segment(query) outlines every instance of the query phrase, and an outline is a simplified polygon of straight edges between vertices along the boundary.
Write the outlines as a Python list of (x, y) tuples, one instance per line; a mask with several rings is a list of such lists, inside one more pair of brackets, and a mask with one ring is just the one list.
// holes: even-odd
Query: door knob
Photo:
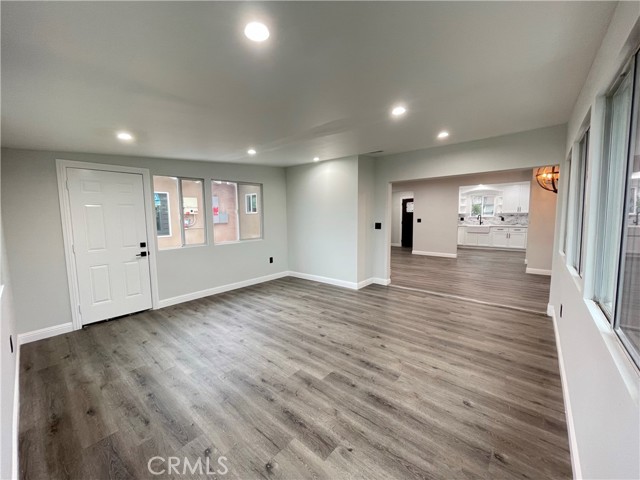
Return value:
[(141, 253), (136, 255), (136, 257), (145, 257), (147, 256), (147, 252), (145, 251), (141, 252)]

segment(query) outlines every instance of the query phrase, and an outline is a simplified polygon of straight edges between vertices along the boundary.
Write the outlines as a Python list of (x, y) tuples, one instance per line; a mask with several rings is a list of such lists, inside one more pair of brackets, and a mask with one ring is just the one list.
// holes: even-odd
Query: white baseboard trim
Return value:
[(13, 412), (12, 421), (12, 479), (19, 479), (18, 455), (19, 441), (18, 426), (20, 406), (19, 397), (19, 392), (20, 352), (20, 345), (15, 345), (16, 351), (15, 379), (14, 384)]
[(552, 270), (538, 269), (526, 267), (526, 273), (531, 274), (540, 275), (551, 276), (552, 274)]
[(72, 332), (73, 330), (73, 326), (72, 322), (66, 323), (33, 331), (20, 334), (18, 334), (18, 345), (22, 345), (28, 343), (55, 336)]
[[(292, 271), (287, 274), (293, 277), (332, 285), (356, 290), (359, 288), (361, 288), (357, 282), (351, 282), (332, 278), (309, 274), (298, 272), (294, 272)], [(366, 281), (360, 282), (364, 284)]]
[(162, 299), (158, 302), (158, 308), (162, 308), (213, 295), (225, 292), (274, 280), (285, 277), (290, 275), (290, 272), (285, 271), (277, 273), (233, 283), (199, 291), (173, 297)]
[(394, 247), (400, 247), (402, 246), (401, 243), (391, 243), (391, 246)]
[(577, 441), (571, 406), (571, 402), (569, 392), (567, 381), (564, 361), (559, 336), (557, 321), (553, 305), (549, 304), (547, 308), (548, 314), (552, 317), (556, 344), (558, 361), (562, 387), (566, 421), (569, 439), (570, 455), (574, 479), (579, 479), (583, 478), (581, 471)]
[(387, 286), (391, 283), (390, 279), (385, 279), (372, 277), (366, 280), (362, 281), (357, 284), (357, 288), (360, 289), (372, 284)]
[(437, 257), (452, 258), (457, 258), (457, 254), (446, 253), (434, 252), (429, 252), (416, 250), (412, 250), (412, 254), (416, 255), (431, 256)]

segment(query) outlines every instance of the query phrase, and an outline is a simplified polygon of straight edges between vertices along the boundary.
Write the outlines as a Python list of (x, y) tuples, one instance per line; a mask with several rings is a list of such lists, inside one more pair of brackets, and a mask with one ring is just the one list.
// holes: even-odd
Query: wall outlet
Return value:
[(274, 261), (273, 257), (269, 257), (269, 263), (272, 264), (273, 264)]

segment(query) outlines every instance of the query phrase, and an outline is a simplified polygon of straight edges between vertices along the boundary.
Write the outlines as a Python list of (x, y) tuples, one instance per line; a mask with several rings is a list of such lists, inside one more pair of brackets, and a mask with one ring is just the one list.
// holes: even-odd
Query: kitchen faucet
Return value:
[(479, 225), (483, 225), (482, 216), (481, 212), (477, 217), (477, 218), (479, 221)]

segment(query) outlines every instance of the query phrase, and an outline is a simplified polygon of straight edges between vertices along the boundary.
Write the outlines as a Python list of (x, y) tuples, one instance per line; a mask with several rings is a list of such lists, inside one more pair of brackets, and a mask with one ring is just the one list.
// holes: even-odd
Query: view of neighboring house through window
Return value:
[(156, 226), (159, 249), (177, 248), (190, 245), (201, 245), (206, 243), (206, 220), (204, 216), (204, 205), (203, 180), (163, 176), (154, 176), (154, 202), (156, 217)]
[[(220, 244), (237, 242), (243, 240), (258, 239), (262, 238), (262, 215), (261, 206), (262, 186), (258, 184), (243, 183), (229, 181), (213, 180), (211, 185), (213, 214), (214, 244)], [(241, 210), (237, 207), (242, 204)]]

